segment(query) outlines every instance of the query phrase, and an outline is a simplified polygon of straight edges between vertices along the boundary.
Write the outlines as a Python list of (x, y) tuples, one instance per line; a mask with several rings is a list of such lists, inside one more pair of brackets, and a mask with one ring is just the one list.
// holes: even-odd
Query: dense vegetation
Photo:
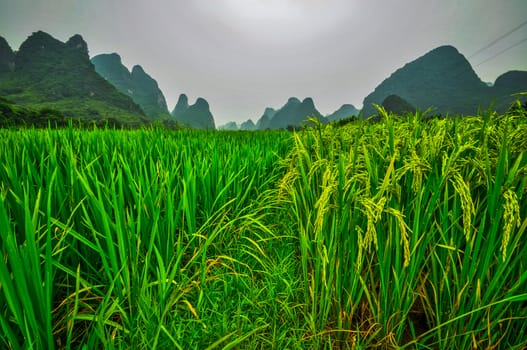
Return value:
[(120, 118), (115, 118), (111, 117), (105, 118), (95, 119), (77, 118), (65, 115), (61, 111), (50, 108), (46, 108), (36, 109), (24, 107), (4, 98), (0, 97), (0, 127), (7, 127), (16, 128), (20, 127), (39, 128), (49, 128), (47, 127), (58, 128), (72, 126), (79, 128), (89, 129), (95, 127), (106, 127), (126, 129), (136, 129), (142, 127), (160, 127), (173, 130), (180, 129), (181, 127), (176, 120), (168, 118), (164, 119), (159, 119), (145, 120), (144, 123), (132, 123), (124, 121)]
[(43, 127), (52, 126), (68, 126), (68, 120), (61, 112), (47, 108), (39, 110), (31, 110), (20, 106), (6, 99), (0, 97), (0, 127), (25, 126)]
[(429, 119), (417, 114), (399, 118), (380, 109), (380, 122), (354, 120), (342, 127), (316, 124), (313, 128), (292, 134), (283, 132), (229, 132), (142, 130), (0, 130), (0, 235), (0, 328), (1, 348), (127, 348), (225, 349), (414, 348), (474, 348), (523, 349), (527, 343), (527, 276), (525, 272), (527, 215), (527, 115), (520, 107), (505, 116), (494, 113), (460, 119)]
[(8, 70), (4, 72), (0, 69), (0, 96), (28, 109), (33, 110), (50, 109), (59, 111), (67, 117), (81, 118), (86, 121), (98, 121), (102, 119), (112, 119), (131, 126), (143, 125), (149, 120), (141, 108), (128, 97), (120, 93), (109, 83), (95, 72), (94, 68), (89, 59), (87, 45), (79, 35), (74, 36), (64, 43), (43, 32), (39, 31), (33, 34), (23, 42), (19, 49), (13, 57), (14, 61), (10, 62), (13, 71)]

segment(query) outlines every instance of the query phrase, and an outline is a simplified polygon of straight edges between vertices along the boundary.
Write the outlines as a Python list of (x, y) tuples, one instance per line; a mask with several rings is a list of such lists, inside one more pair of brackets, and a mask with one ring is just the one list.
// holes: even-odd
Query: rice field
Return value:
[(11, 349), (524, 349), (527, 345), (527, 115), (520, 110), (502, 116), (491, 111), (464, 118), (429, 119), (420, 114), (401, 117), (380, 110), (380, 122), (356, 121), (345, 126), (317, 125), (301, 132), (227, 132), (144, 130), (0, 129), (0, 348)]

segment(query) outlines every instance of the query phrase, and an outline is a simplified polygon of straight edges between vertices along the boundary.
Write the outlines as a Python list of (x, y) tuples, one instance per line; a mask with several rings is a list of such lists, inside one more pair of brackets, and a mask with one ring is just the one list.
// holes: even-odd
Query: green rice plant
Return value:
[(298, 133), (271, 132), (255, 133), (233, 132), (95, 129), (87, 132), (70, 127), (62, 130), (0, 130), (0, 307), (0, 346), (11, 349), (36, 348), (174, 348), (178, 349), (251, 348), (350, 348), (523, 348), (527, 342), (527, 306), (525, 262), (527, 220), (526, 203), (527, 164), (525, 135), (527, 120), (520, 110), (500, 116), (490, 110), (486, 115), (441, 119), (426, 118), (426, 112), (400, 117), (380, 109), (377, 122), (359, 120), (342, 127), (318, 124)]
[[(309, 302), (304, 316), (309, 325), (309, 335), (317, 345), (357, 346), (356, 339), (369, 339), (362, 346), (375, 347), (419, 346), (447, 348), (490, 347), (521, 347), (527, 343), (527, 338), (516, 338), (516, 331), (525, 329), (525, 275), (522, 271), (525, 246), (525, 182), (525, 145), (519, 136), (514, 137), (512, 146), (506, 136), (525, 128), (525, 118), (478, 116), (459, 119), (427, 120), (418, 114), (402, 118), (391, 115), (380, 109), (381, 123), (359, 122), (342, 129), (319, 125), (295, 137), (295, 147), (279, 190), (283, 206), (291, 209), (291, 232), (297, 232), (305, 299)], [(353, 283), (342, 285), (343, 276)]]
[[(501, 131), (503, 143), (494, 145), (500, 150), (482, 150), (483, 160), (485, 162), (487, 185), (481, 184), (475, 189), (470, 189), (466, 185), (464, 191), (470, 191), (469, 195), (460, 193), (459, 187), (452, 192), (445, 188), (441, 221), (438, 225), (442, 238), (442, 245), (451, 247), (434, 253), (435, 257), (432, 261), (433, 270), (440, 269), (432, 274), (433, 302), (437, 308), (435, 312), (437, 339), (441, 347), (457, 346), (466, 347), (472, 346), (481, 347), (500, 346), (511, 347), (515, 344), (525, 344), (525, 339), (515, 339), (512, 333), (502, 332), (506, 324), (513, 324), (525, 317), (525, 309), (521, 302), (525, 297), (525, 290), (521, 285), (526, 282), (522, 270), (522, 252), (525, 246), (524, 228), (518, 225), (520, 213), (514, 209), (519, 202), (511, 199), (523, 194), (526, 180), (513, 174), (521, 167), (522, 151), (512, 167), (508, 160), (519, 155), (510, 154), (506, 142), (506, 123)], [(515, 241), (510, 247), (519, 254), (504, 259), (503, 252), (504, 242), (510, 242), (510, 223), (515, 220)], [(473, 210), (474, 221), (470, 226), (470, 237), (465, 236), (465, 240), (460, 240), (459, 231), (466, 231), (466, 211)], [(462, 176), (467, 185), (475, 174), (471, 169), (466, 168), (458, 170), (464, 172)], [(517, 179), (507, 185), (519, 192), (504, 189), (506, 172), (511, 175), (510, 179)], [(467, 209), (463, 197), (470, 197), (475, 206), (473, 209)], [(452, 223), (447, 217), (462, 218), (462, 225)], [(508, 214), (502, 214), (506, 209)]]
[(2, 295), (2, 314), (0, 314), (0, 322), (2, 330), (5, 335), (2, 340), (5, 345), (16, 349), (31, 348), (53, 348), (54, 344), (53, 331), (53, 323), (51, 310), (52, 306), (54, 268), (52, 264), (52, 249), (51, 234), (50, 230), (41, 230), (40, 226), (39, 207), (42, 193), (38, 191), (35, 204), (29, 203), (29, 197), (26, 193), (19, 205), (23, 207), (24, 217), (23, 226), (20, 230), (20, 236), (11, 229), (11, 222), (5, 206), (5, 195), (0, 196), (0, 231), (2, 242), (2, 258), (0, 262), (0, 272)]
[[(345, 181), (345, 176), (355, 170), (346, 166), (344, 155), (333, 152), (332, 140), (322, 139), (318, 133), (323, 130), (319, 129), (307, 134), (303, 140), (298, 133), (295, 137), (295, 149), (288, 166), (289, 172), (281, 183), (280, 190), (287, 206), (291, 208), (291, 219), (294, 224), (292, 230), (298, 232), (298, 241), (304, 287), (304, 298), (308, 302), (305, 317), (309, 325), (309, 336), (314, 347), (322, 346), (320, 342), (327, 336), (326, 330), (347, 328), (349, 322), (355, 318), (367, 318), (368, 316), (359, 314), (362, 309), (360, 305), (353, 305), (352, 301), (360, 299), (364, 292), (360, 276), (357, 272), (362, 270), (367, 261), (365, 256), (358, 261), (352, 258), (358, 255), (362, 247), (348, 243), (354, 239), (348, 232), (355, 229), (353, 206), (360, 205), (354, 198), (357, 194), (356, 188)], [(336, 339), (345, 339), (353, 336), (354, 332), (344, 331), (336, 335)], [(323, 145), (326, 140), (330, 145)]]
[[(264, 263), (266, 258), (249, 252), (268, 250), (264, 245), (273, 235), (251, 211), (260, 196), (277, 180), (278, 170), (274, 165), (287, 148), (287, 134), (255, 134), (256, 141), (242, 134), (228, 133), (211, 134), (205, 143), (199, 132), (187, 131), (172, 133), (159, 130), (133, 131), (96, 130), (88, 132), (70, 129), (62, 130), (25, 130), (9, 132), (2, 141), (3, 168), (0, 173), (4, 213), (5, 243), (23, 233), (19, 223), (29, 222), (28, 212), (32, 213), (40, 253), (32, 254), (27, 270), (34, 286), (43, 286), (54, 294), (43, 294), (40, 299), (24, 297), (30, 292), (15, 295), (4, 285), (25, 280), (14, 278), (13, 266), (24, 272), (24, 267), (7, 262), (2, 278), (0, 291), (9, 293), (12, 314), (8, 313), (2, 318), (5, 331), (2, 341), (7, 347), (27, 347), (27, 343), (46, 342), (44, 348), (97, 347), (111, 348), (150, 347), (200, 348), (215, 344), (225, 346), (251, 342), (268, 328), (261, 318), (241, 318), (234, 335), (230, 321), (223, 330), (212, 324), (211, 309), (220, 314), (230, 312), (222, 302), (232, 293), (242, 296), (243, 292), (229, 287), (235, 281), (246, 290), (252, 281), (251, 271)], [(20, 319), (19, 296), (23, 305), (48, 308), (43, 312)], [(18, 256), (10, 250), (25, 249), (22, 240), (2, 244), (2, 251), (12, 260)], [(36, 265), (47, 267), (38, 279)], [(40, 193), (46, 193), (46, 205), (39, 201)], [(251, 266), (238, 258), (250, 259), (255, 263)], [(14, 149), (22, 157), (14, 157)], [(261, 230), (268, 238), (258, 235)]]

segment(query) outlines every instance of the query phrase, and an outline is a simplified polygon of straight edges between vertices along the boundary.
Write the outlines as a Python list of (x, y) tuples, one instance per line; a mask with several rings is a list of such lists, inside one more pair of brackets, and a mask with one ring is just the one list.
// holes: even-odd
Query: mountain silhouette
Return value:
[[(197, 99), (195, 104), (189, 106), (188, 105), (187, 95), (181, 94), (175, 107), (172, 113), (173, 118), (181, 125), (196, 129), (204, 129), (215, 130), (215, 122), (208, 103), (205, 99), (201, 98)], [(183, 109), (184, 106), (188, 106), (187, 108)]]
[(14, 70), (15, 62), (15, 55), (13, 51), (7, 42), (4, 37), (0, 37), (0, 75), (6, 73), (12, 72)]
[(175, 119), (189, 108), (188, 98), (186, 94), (180, 94), (180, 95), (176, 104), (176, 105), (171, 113), (171, 114)]
[(509, 71), (499, 76), (494, 83), (493, 87), (496, 93), (507, 94), (511, 92), (527, 92), (527, 71)]
[(356, 108), (350, 104), (343, 104), (339, 109), (332, 113), (326, 116), (327, 120), (331, 122), (354, 116), (358, 116), (360, 112), (361, 111)]
[(299, 127), (310, 117), (315, 117), (325, 121), (327, 121), (316, 108), (312, 98), (306, 98), (302, 101), (295, 97), (291, 97), (284, 106), (276, 111), (267, 108), (262, 117), (258, 120), (257, 124), (258, 130), (273, 129), (285, 129), (289, 127)]
[(493, 86), (489, 86), (481, 81), (466, 58), (453, 46), (441, 46), (427, 53), (397, 70), (364, 99), (363, 115), (366, 117), (376, 112), (372, 105), (373, 103), (380, 104), (390, 95), (396, 95), (403, 99), (416, 108), (423, 110), (432, 107), (435, 113), (446, 114), (474, 114), (481, 108), (486, 109), (495, 101), (495, 107), (502, 112), (515, 98), (509, 96), (513, 93), (527, 90), (527, 81), (521, 72), (514, 72), (498, 78)]
[(98, 74), (99, 74), (114, 86), (122, 93), (127, 95), (142, 108), (146, 115), (152, 118), (161, 118), (168, 117), (169, 113), (164, 95), (159, 88), (157, 81), (147, 74), (140, 65), (135, 65), (131, 72), (122, 64), (121, 57), (115, 53), (110, 54), (101, 54), (93, 57), (91, 60)]
[(240, 126), (240, 130), (244, 130), (253, 131), (257, 129), (256, 125), (254, 123), (251, 119), (246, 120), (248, 121), (243, 122)]
[(233, 121), (232, 121), (217, 127), (218, 130), (231, 130), (231, 131), (235, 130), (239, 130), (237, 123)]
[(384, 107), (386, 111), (398, 115), (405, 115), (409, 113), (415, 113), (416, 109), (409, 102), (402, 98), (396, 95), (390, 95), (386, 97), (382, 103), (382, 107)]
[(74, 35), (65, 44), (45, 32), (39, 31), (29, 36), (21, 45), (18, 51), (14, 55), (14, 59), (10, 60), (8, 50), (0, 43), (0, 55), (5, 63), (0, 66), (9, 68), (0, 75), (0, 95), (9, 100), (25, 108), (37, 110), (45, 108), (57, 110), (69, 117), (81, 118), (86, 121), (93, 120), (115, 120), (122, 124), (133, 125), (143, 124), (147, 119), (142, 109), (127, 96), (119, 92), (96, 72), (89, 58), (87, 44), (80, 35)]
[(265, 130), (269, 128), (269, 125), (271, 120), (274, 116), (276, 114), (276, 110), (272, 108), (268, 107), (269, 108), (266, 108), (263, 114), (258, 120), (256, 124), (256, 128), (259, 130)]

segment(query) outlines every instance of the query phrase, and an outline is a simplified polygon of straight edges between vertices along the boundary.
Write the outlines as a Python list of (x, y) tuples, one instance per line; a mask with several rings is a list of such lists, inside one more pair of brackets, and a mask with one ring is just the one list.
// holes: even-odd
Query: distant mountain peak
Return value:
[(204, 98), (200, 97), (198, 98), (197, 99), (195, 105), (205, 108), (209, 109), (209, 104)]
[(272, 118), (275, 114), (276, 110), (270, 107), (266, 107), (263, 114), (257, 121), (256, 126), (257, 131), (258, 130), (265, 130), (269, 128), (269, 124)]
[(501, 89), (506, 88), (515, 90), (518, 92), (523, 92), (527, 91), (527, 71), (519, 71), (515, 70), (513, 71), (509, 71), (499, 76), (496, 80), (494, 84), (495, 88)]
[(120, 64), (122, 64), (122, 60), (121, 56), (117, 53), (113, 52), (114, 53), (101, 54), (94, 57), (104, 57), (108, 60), (110, 61), (117, 62)]
[(473, 113), (477, 108), (479, 102), (467, 96), (482, 95), (488, 86), (479, 78), (466, 58), (454, 47), (450, 45), (445, 45), (436, 48), (398, 69), (380, 84), (376, 87), (374, 91), (363, 100), (363, 112), (365, 117), (375, 113), (372, 103), (380, 104), (390, 95), (404, 96), (404, 98), (410, 105), (423, 110), (433, 106), (437, 112), (442, 113), (454, 112), (459, 113)]
[(354, 116), (358, 116), (360, 111), (351, 104), (343, 104), (341, 107), (334, 112), (326, 116), (326, 118), (330, 121), (335, 121), (347, 118)]
[(304, 98), (301, 102), (297, 97), (290, 97), (285, 105), (276, 111), (272, 109), (267, 108), (262, 116), (257, 122), (256, 126), (259, 130), (272, 129), (284, 129), (290, 127), (300, 127), (309, 117), (313, 116), (325, 121), (325, 119), (315, 107), (313, 99), (309, 97)]
[(175, 107), (171, 114), (175, 118), (177, 122), (185, 126), (198, 129), (216, 129), (213, 116), (210, 110), (209, 104), (203, 97), (199, 97), (193, 105), (188, 106), (188, 98), (186, 94), (181, 94)]
[(0, 36), (0, 74), (5, 73), (12, 72), (15, 67), (15, 55), (8, 43), (4, 38)]
[(88, 54), (88, 46), (86, 42), (81, 35), (77, 34), (74, 34), (65, 44), (69, 47), (79, 50)]
[(298, 98), (294, 97), (290, 97), (287, 102), (287, 103), (292, 104), (300, 104), (301, 102)]
[(252, 131), (257, 129), (257, 127), (251, 119), (246, 120), (248, 121), (243, 122), (240, 126), (240, 130), (247, 130)]
[(14, 68), (7, 78), (0, 81), (0, 94), (26, 108), (51, 108), (60, 111), (66, 116), (74, 116), (89, 120), (112, 119), (124, 124), (142, 124), (145, 120), (143, 111), (127, 96), (120, 93), (109, 83), (96, 73), (88, 55), (88, 46), (80, 34), (74, 35), (65, 43), (42, 31), (38, 31), (31, 34), (20, 46), (14, 57)]
[(171, 113), (171, 115), (175, 118), (176, 118), (185, 111), (189, 108), (188, 98), (186, 94), (182, 93), (179, 97), (177, 102), (176, 105)]
[(457, 49), (457, 48), (451, 45), (447, 44), (448, 45), (443, 45), (435, 48), (428, 52), (428, 54), (438, 54), (442, 55), (447, 54), (459, 55), (460, 53)]
[(238, 126), (236, 122), (232, 121), (220, 126), (219, 125), (217, 129), (220, 130), (238, 130)]
[(305, 98), (302, 102), (302, 104), (304, 104), (311, 107), (314, 107), (314, 102), (312, 98), (310, 97)]
[(132, 75), (143, 74), (145, 74), (145, 72), (141, 65), (134, 65), (131, 72)]
[(276, 110), (270, 107), (266, 107), (268, 108), (265, 108), (264, 114), (267, 115), (271, 116), (274, 115), (275, 111), (276, 113)]
[(31, 34), (20, 46), (15, 59), (15, 70), (23, 69), (33, 61), (33, 58), (45, 52), (58, 52), (66, 47), (66, 45), (43, 31), (38, 31)]
[(51, 35), (41, 30), (34, 32), (26, 39), (22, 45), (25, 43), (27, 44), (36, 42), (41, 43), (46, 43), (63, 44), (59, 40), (55, 38)]
[(118, 90), (132, 98), (145, 112), (150, 118), (166, 117), (170, 117), (165, 98), (155, 79), (148, 75), (140, 65), (134, 65), (131, 72), (122, 63), (121, 57), (116, 53), (102, 54), (93, 57), (91, 61), (94, 65), (97, 72), (103, 77), (114, 85)]

